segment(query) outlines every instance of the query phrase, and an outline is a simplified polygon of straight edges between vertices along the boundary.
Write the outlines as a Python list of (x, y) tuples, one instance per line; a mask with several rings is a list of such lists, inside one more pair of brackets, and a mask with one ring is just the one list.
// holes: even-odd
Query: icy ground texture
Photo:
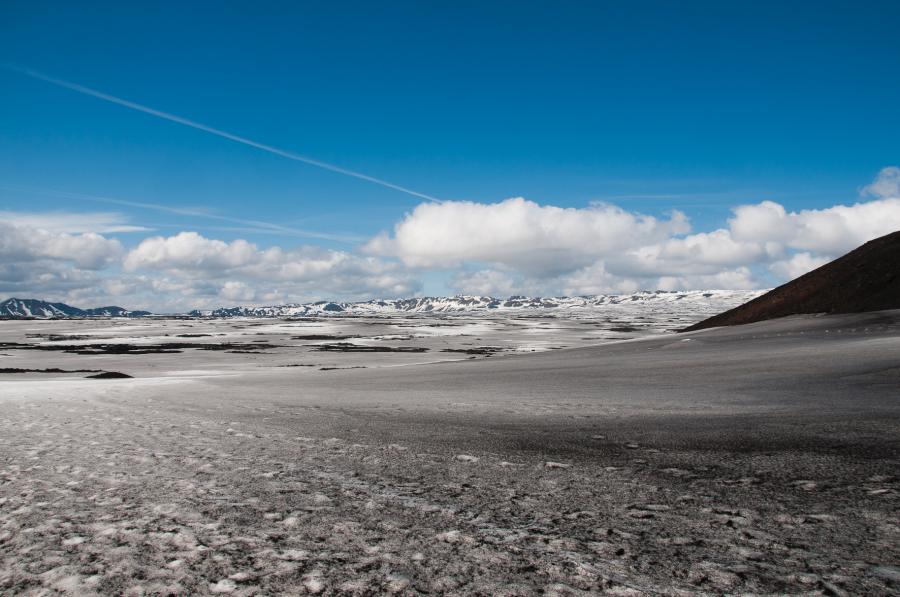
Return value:
[[(343, 339), (386, 346), (415, 341), (429, 353), (338, 353), (314, 351), (315, 341), (289, 341), (293, 336), (382, 334), (384, 322), (334, 328), (319, 322), (8, 322), (0, 326), (0, 367), (120, 370), (134, 379), (92, 380), (77, 374), (17, 373), (0, 377), (0, 594), (78, 594), (441, 594), (466, 595), (599, 594), (896, 594), (900, 588), (900, 524), (897, 519), (900, 419), (897, 391), (900, 313), (873, 315), (807, 318), (538, 354), (447, 355), (461, 360), (424, 364), (445, 342), (499, 344), (536, 333), (456, 319), (472, 336), (455, 336), (439, 325), (410, 340)], [(260, 351), (207, 350), (183, 345), (177, 353), (78, 352), (116, 340), (132, 344), (249, 342), (260, 338)], [(326, 357), (338, 369), (298, 366)]]

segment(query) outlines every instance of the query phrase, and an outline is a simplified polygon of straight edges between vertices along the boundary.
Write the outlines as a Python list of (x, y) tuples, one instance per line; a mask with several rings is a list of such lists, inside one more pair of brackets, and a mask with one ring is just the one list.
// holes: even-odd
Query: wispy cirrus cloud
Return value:
[(89, 232), (106, 234), (113, 233), (127, 233), (146, 232), (153, 229), (131, 224), (123, 214), (112, 212), (76, 212), (66, 211), (34, 212), (0, 211), (0, 220), (8, 224), (27, 227), (60, 233), (76, 234)]
[(243, 218), (220, 214), (210, 209), (195, 207), (175, 207), (159, 203), (140, 201), (81, 193), (17, 185), (4, 184), (0, 187), (8, 191), (32, 193), (52, 197), (142, 209), (164, 213), (233, 224), (237, 224), (240, 227), (219, 227), (224, 230), (248, 232), (324, 240), (346, 243), (360, 243), (364, 238), (354, 235), (322, 232), (298, 228), (255, 219)]
[(176, 115), (159, 110), (75, 83), (47, 75), (32, 69), (7, 64), (2, 66), (7, 69), (50, 84), (67, 89), (159, 118), (185, 126), (288, 159), (361, 180), (386, 188), (394, 190), (429, 201), (440, 202), (438, 198), (366, 174), (323, 161), (311, 158), (283, 149), (247, 138)]

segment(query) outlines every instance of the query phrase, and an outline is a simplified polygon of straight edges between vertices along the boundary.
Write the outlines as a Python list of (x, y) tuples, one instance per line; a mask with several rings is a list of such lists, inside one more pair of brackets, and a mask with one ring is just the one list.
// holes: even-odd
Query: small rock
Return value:
[(662, 504), (648, 504), (641, 507), (644, 508), (642, 509), (656, 512), (660, 512), (672, 510), (670, 506)]
[(293, 561), (304, 560), (309, 557), (309, 552), (304, 550), (296, 549), (289, 549), (282, 552), (281, 556), (283, 559)]
[(394, 574), (390, 574), (388, 578), (386, 589), (387, 593), (394, 594), (404, 592), (409, 587), (410, 583), (409, 579), (400, 575)]
[(651, 512), (644, 510), (633, 510), (629, 512), (629, 516), (633, 518), (642, 519), (647, 519), (654, 518), (655, 514)]
[(474, 543), (473, 539), (463, 534), (458, 530), (450, 530), (435, 536), (435, 539), (448, 543), (453, 544)]
[(304, 576), (303, 584), (309, 593), (314, 594), (320, 594), (325, 588), (325, 584), (318, 575), (311, 574)]
[(479, 461), (479, 458), (471, 455), (461, 454), (454, 457), (458, 461), (468, 463), (475, 463)]
[(236, 590), (237, 586), (235, 582), (229, 579), (223, 579), (214, 584), (210, 584), (209, 587), (210, 592), (215, 593), (230, 593)]
[(797, 581), (802, 584), (807, 585), (815, 585), (819, 583), (821, 579), (818, 575), (809, 573), (800, 573), (796, 575)]
[(556, 469), (566, 469), (571, 467), (571, 464), (562, 463), (550, 461), (544, 463), (545, 468)]

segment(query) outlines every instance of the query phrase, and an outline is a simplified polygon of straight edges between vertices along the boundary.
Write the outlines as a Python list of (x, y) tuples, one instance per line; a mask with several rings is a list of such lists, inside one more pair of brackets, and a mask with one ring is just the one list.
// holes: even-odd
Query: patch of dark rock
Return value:
[(312, 346), (313, 350), (331, 352), (354, 352), (377, 353), (395, 352), (404, 353), (423, 353), (428, 351), (428, 348), (420, 347), (405, 347), (375, 346), (359, 345), (343, 342), (329, 344), (315, 345)]
[(90, 339), (92, 336), (82, 335), (47, 334), (27, 334), (26, 338), (39, 338), (54, 342), (65, 341), (74, 341)]
[(308, 335), (300, 335), (291, 337), (292, 340), (303, 340), (307, 341), (326, 340), (331, 340), (336, 341), (357, 338), (360, 336), (356, 335), (338, 335), (316, 334), (312, 334)]
[(462, 348), (452, 348), (442, 349), (441, 352), (458, 353), (473, 355), (485, 355), (489, 356), (503, 350), (503, 348), (497, 347), (489, 347)]
[(46, 345), (15, 343), (0, 343), (0, 348), (23, 350), (58, 351), (75, 354), (86, 355), (112, 354), (127, 355), (160, 354), (180, 353), (189, 348), (214, 351), (247, 350), (260, 350), (280, 348), (276, 345), (249, 343), (187, 343), (174, 342), (170, 343), (133, 345), (123, 343), (107, 344), (75, 345), (68, 344)]
[(211, 334), (199, 333), (186, 333), (184, 334), (177, 334), (176, 337), (189, 338), (204, 337), (208, 337), (212, 336)]
[(94, 379), (118, 379), (133, 378), (130, 375), (119, 372), (103, 372), (96, 374), (87, 376), (87, 378)]
[(0, 374), (36, 373), (95, 373), (102, 372), (102, 370), (90, 369), (69, 370), (65, 370), (57, 368), (33, 369), (15, 368), (0, 368)]
[(609, 331), (617, 332), (621, 332), (625, 333), (638, 331), (638, 328), (631, 326), (619, 326), (617, 327), (613, 327), (609, 328), (608, 327)]
[(320, 367), (319, 371), (345, 370), (343, 369), (360, 369), (367, 368), (364, 366), (351, 366), (349, 367)]

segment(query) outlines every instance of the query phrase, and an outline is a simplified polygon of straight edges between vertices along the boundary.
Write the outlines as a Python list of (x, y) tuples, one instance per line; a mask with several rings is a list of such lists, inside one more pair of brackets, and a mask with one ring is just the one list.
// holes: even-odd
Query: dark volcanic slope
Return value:
[(798, 314), (829, 313), (852, 313), (895, 309), (900, 308), (900, 230), (868, 242), (846, 255), (808, 273), (745, 304), (700, 322), (683, 331), (693, 331), (712, 327), (738, 325)]

